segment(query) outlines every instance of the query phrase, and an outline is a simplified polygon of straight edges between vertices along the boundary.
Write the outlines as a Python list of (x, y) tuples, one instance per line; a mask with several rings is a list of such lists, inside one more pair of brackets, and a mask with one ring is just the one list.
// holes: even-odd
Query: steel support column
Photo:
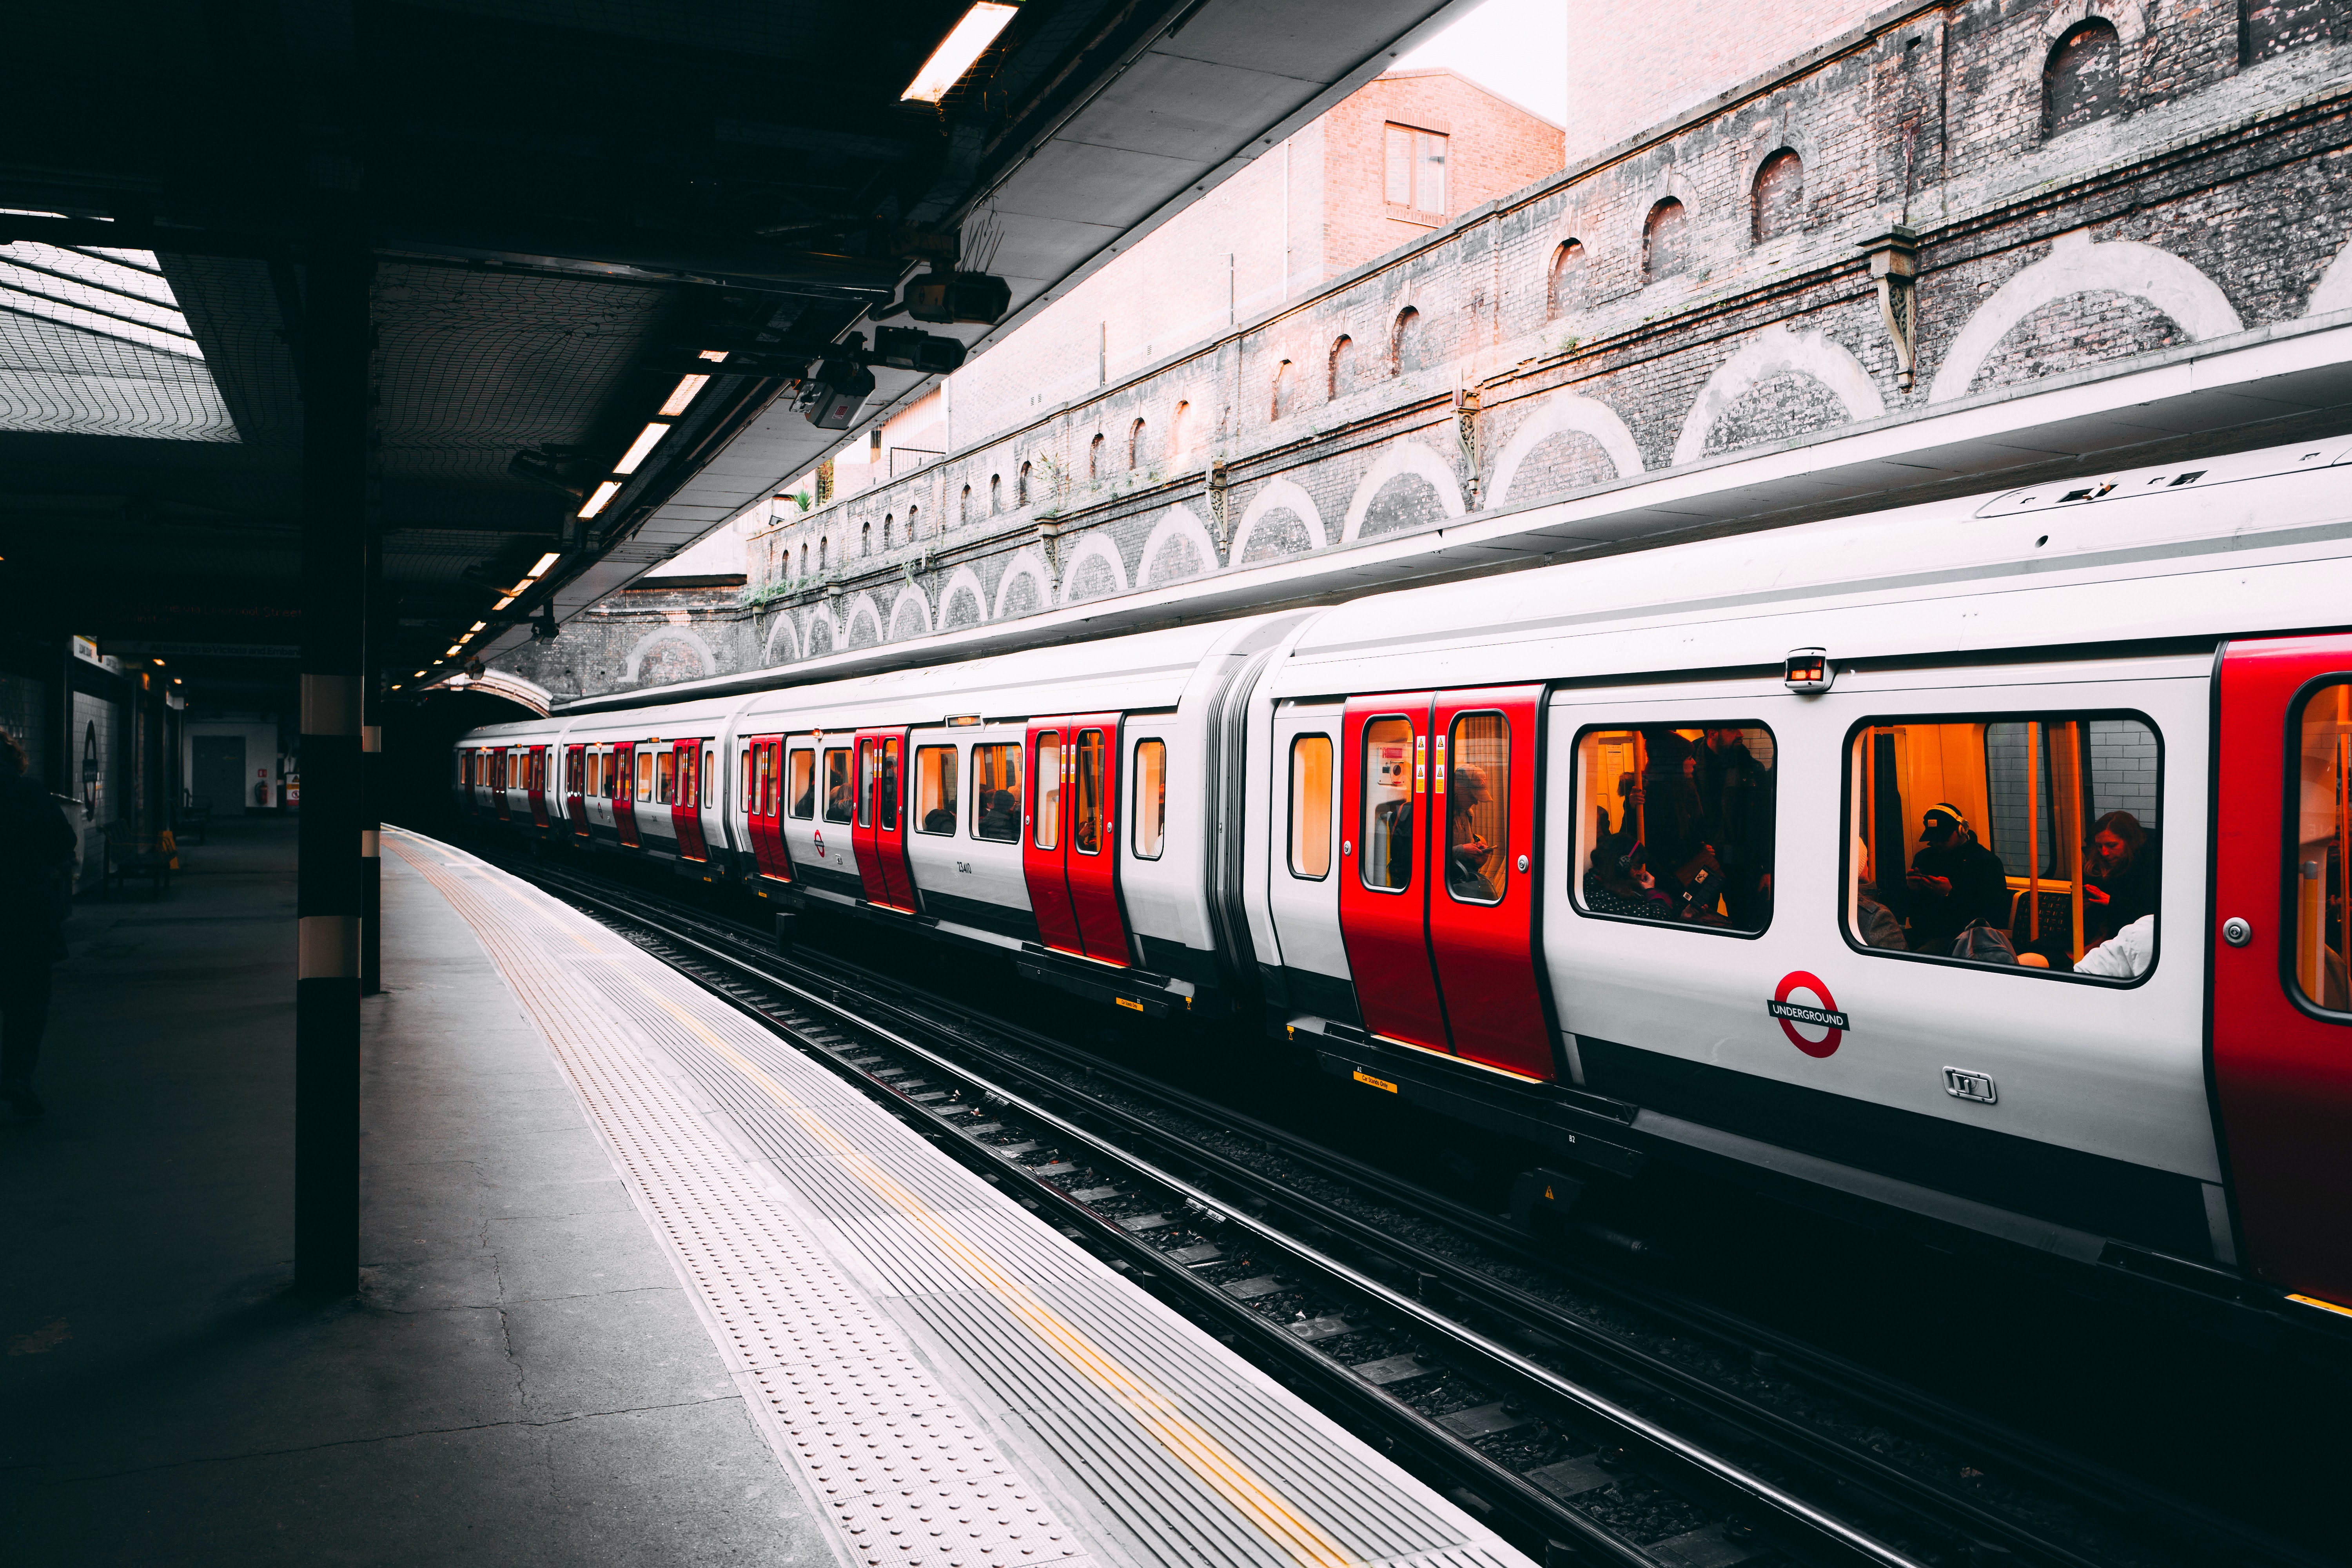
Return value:
[(327, 222), (316, 231), (308, 259), (302, 331), (304, 428), (299, 928), (296, 1030), (296, 1272), (298, 1287), (316, 1294), (354, 1293), (358, 1276), (361, 929), (363, 910), (361, 781), (362, 679), (369, 605), (364, 590), (366, 567), (371, 258), (358, 228)]
[(361, 815), (361, 942), (359, 956), (360, 994), (373, 996), (382, 991), (380, 831), (383, 804), (382, 713), (386, 644), (394, 624), (383, 602), (383, 543), (379, 510), (371, 504), (365, 520), (361, 600), (367, 607), (361, 685), (361, 742), (358, 761)]

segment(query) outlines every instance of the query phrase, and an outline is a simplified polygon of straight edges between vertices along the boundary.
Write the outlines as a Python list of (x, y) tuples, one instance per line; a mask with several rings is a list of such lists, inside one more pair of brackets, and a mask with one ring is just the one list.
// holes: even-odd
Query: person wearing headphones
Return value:
[(2006, 932), (2010, 899), (2002, 861), (1979, 841), (1958, 807), (1940, 802), (1924, 813), (1920, 848), (1916, 854), (1906, 881), (1911, 951), (1948, 954), (1955, 937), (1979, 919)]

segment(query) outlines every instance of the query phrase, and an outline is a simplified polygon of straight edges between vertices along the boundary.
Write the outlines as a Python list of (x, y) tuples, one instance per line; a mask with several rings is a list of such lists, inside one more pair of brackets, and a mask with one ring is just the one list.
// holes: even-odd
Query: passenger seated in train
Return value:
[(1627, 833), (1604, 834), (1591, 852), (1583, 881), (1583, 900), (1587, 909), (1596, 913), (1654, 920), (1672, 920), (1676, 915), (1665, 894), (1657, 889), (1654, 877), (1640, 861), (1635, 842)]
[(1374, 884), (1387, 890), (1403, 889), (1412, 884), (1412, 800), (1407, 795), (1380, 803), (1374, 809), (1371, 854), (1376, 858), (1374, 874), (1383, 879)]
[(1448, 889), (1454, 898), (1469, 902), (1493, 903), (1501, 898), (1500, 887), (1489, 870), (1496, 868), (1501, 852), (1478, 832), (1476, 817), (1480, 807), (1490, 803), (1490, 790), (1485, 770), (1475, 764), (1459, 763), (1453, 768), (1447, 783), (1449, 809), (1447, 867)]
[(1979, 842), (1959, 811), (1948, 803), (1939, 803), (1924, 813), (1920, 845), (1906, 879), (1906, 900), (1910, 913), (1910, 948), (1916, 952), (1949, 954), (1961, 932), (1980, 921), (2002, 932), (2009, 927), (2011, 900), (2001, 859)]
[(797, 758), (808, 753), (795, 753), (796, 764), (794, 771), (798, 776), (799, 789), (792, 805), (791, 813), (794, 817), (806, 818), (813, 815), (815, 788), (814, 769), (797, 765)]
[(1744, 930), (1760, 930), (1769, 921), (1775, 824), (1774, 776), (1772, 770), (1752, 753), (1742, 729), (1713, 726), (1706, 730), (1702, 750), (1696, 757), (1696, 781), (1701, 811), (1697, 835), (1711, 847), (1723, 873), (1723, 905), (1731, 925)]
[(1881, 900), (1875, 884), (1868, 879), (1868, 848), (1866, 841), (1858, 835), (1853, 840), (1853, 861), (1856, 888), (1856, 933), (1865, 946), (1900, 952), (1909, 949), (1901, 919)]
[(2156, 942), (2156, 917), (2152, 912), (2134, 920), (2113, 937), (2092, 944), (2082, 958), (2072, 965), (2074, 973), (2113, 978), (2135, 978), (2147, 972), (2153, 960)]
[(955, 811), (950, 805), (940, 805), (934, 806), (924, 815), (920, 829), (927, 834), (952, 834), (955, 826)]
[(992, 793), (975, 825), (976, 837), (990, 840), (1013, 841), (1019, 837), (1020, 810), (1018, 801), (1011, 791), (1000, 789)]
[(2159, 881), (2157, 850), (2152, 837), (2130, 812), (2116, 809), (2098, 819), (2084, 863), (2085, 936), (2104, 939), (2117, 935), (2136, 921), (2157, 911)]

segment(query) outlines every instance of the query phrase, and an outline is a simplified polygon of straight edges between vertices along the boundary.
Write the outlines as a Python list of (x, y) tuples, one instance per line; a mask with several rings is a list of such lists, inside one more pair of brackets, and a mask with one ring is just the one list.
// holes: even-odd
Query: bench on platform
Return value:
[(127, 824), (116, 823), (100, 827), (104, 846), (101, 884), (111, 895), (111, 889), (133, 879), (150, 879), (157, 900), (168, 890), (172, 871), (172, 856), (161, 846), (156, 836), (136, 834)]

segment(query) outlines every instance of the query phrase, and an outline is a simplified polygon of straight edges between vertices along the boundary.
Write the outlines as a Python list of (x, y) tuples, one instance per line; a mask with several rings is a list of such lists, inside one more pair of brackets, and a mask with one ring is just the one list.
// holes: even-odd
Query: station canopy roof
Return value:
[[(478, 620), (488, 623), (465, 655), (527, 636), (526, 615), (569, 616), (684, 547), (838, 445), (798, 409), (804, 368), (940, 265), (1003, 279), (997, 319), (922, 326), (978, 350), (1468, 8), (1458, 0), (1032, 0), (1009, 7), (961, 0), (128, 0), (105, 6), (36, 6), (11, 24), (11, 90), (0, 111), (0, 621), (14, 637), (91, 636), (125, 652), (173, 648), (204, 700), (234, 707), (234, 685), (290, 676), (299, 638), (303, 317), (308, 256), (332, 214), (373, 253), (373, 522), (383, 529), (396, 679), (430, 662)], [(945, 84), (917, 79), (950, 36), (997, 28)], [(869, 415), (919, 395), (931, 376), (877, 364)], [(668, 425), (627, 475), (615, 473), (652, 421)], [(593, 519), (577, 515), (609, 478), (620, 482)]]

